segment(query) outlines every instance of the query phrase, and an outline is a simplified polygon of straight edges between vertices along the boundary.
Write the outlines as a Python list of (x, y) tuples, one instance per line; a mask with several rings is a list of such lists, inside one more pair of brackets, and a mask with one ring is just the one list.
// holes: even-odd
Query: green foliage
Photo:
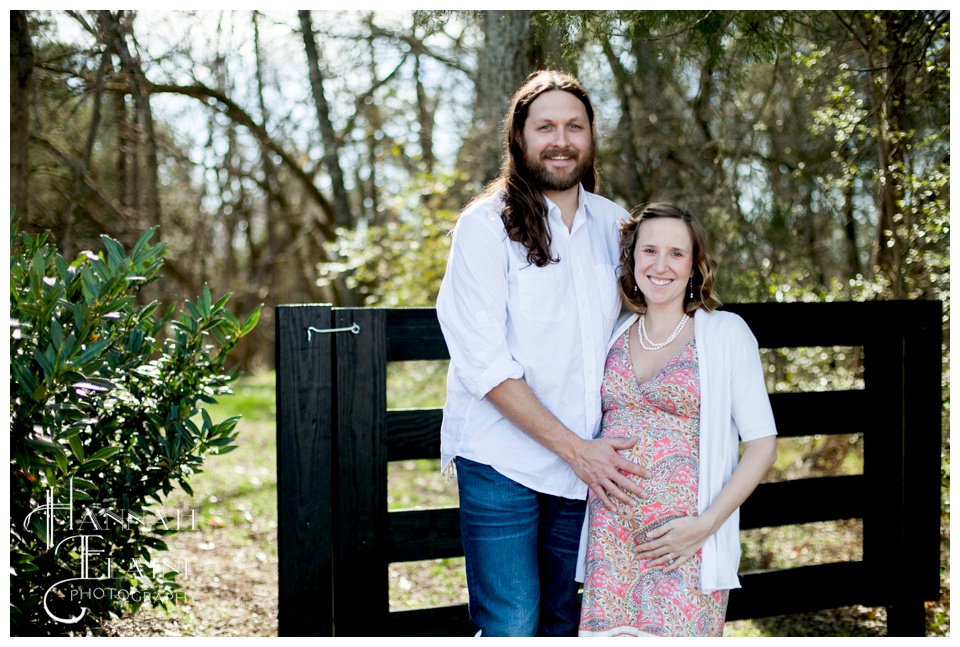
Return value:
[[(893, 185), (897, 201), (889, 228), (880, 232), (880, 242), (895, 253), (896, 263), (881, 264), (874, 268), (876, 286), (872, 288), (880, 298), (939, 299), (949, 303), (949, 123), (934, 129), (901, 131), (891, 130), (891, 124), (878, 123), (868, 101), (855, 86), (856, 72), (844, 65), (838, 70), (824, 71), (832, 79), (821, 107), (814, 111), (810, 132), (815, 137), (830, 136), (838, 145), (833, 154), (836, 164), (829, 173), (815, 178), (825, 195), (839, 195), (849, 185), (865, 182), (871, 186)], [(910, 152), (908, 156), (890, 156), (885, 168), (866, 162), (864, 154), (882, 141), (889, 147)], [(815, 68), (827, 52), (819, 51), (798, 58), (802, 65)], [(927, 76), (933, 78), (940, 68), (931, 66)], [(924, 79), (927, 84), (936, 84), (936, 80)]]
[(225, 309), (228, 295), (214, 302), (207, 287), (195, 303), (187, 301), (175, 319), (173, 306), (157, 315), (158, 303), (138, 304), (140, 288), (159, 278), (165, 246), (148, 244), (154, 230), (145, 233), (128, 254), (117, 241), (102, 235), (103, 253), (83, 252), (70, 264), (47, 241), (47, 235), (19, 237), (11, 226), (11, 369), (10, 392), (11, 500), (11, 633), (18, 636), (80, 631), (126, 609), (135, 609), (145, 602), (164, 605), (177, 599), (176, 573), (151, 561), (151, 551), (167, 550), (162, 536), (176, 531), (176, 522), (151, 509), (178, 485), (190, 494), (189, 479), (200, 470), (206, 456), (234, 450), (238, 417), (215, 423), (199, 403), (215, 403), (234, 376), (223, 368), (229, 351), (258, 323), (259, 307), (243, 323)]
[(435, 303), (449, 252), (450, 239), (448, 235), (456, 221), (456, 212), (447, 207), (445, 198), (450, 178), (426, 176), (413, 183), (407, 191), (393, 198), (390, 210), (399, 215), (386, 223), (353, 230), (339, 230), (336, 242), (327, 244), (328, 257), (336, 260), (319, 265), (320, 285), (330, 283), (339, 275), (345, 276), (347, 286), (358, 291), (365, 306), (404, 307), (432, 307)]

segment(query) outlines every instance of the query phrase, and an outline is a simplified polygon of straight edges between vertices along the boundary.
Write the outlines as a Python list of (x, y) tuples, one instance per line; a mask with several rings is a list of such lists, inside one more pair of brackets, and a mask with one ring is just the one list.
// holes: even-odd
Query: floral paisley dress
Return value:
[(651, 567), (635, 554), (635, 546), (643, 541), (644, 533), (679, 517), (696, 515), (699, 468), (699, 426), (700, 392), (695, 338), (690, 340), (653, 378), (639, 385), (630, 359), (629, 329), (613, 345), (606, 361), (602, 391), (603, 415), (601, 437), (638, 437), (638, 443), (631, 449), (629, 458), (653, 471), (653, 478), (643, 483), (646, 496), (635, 510), (615, 499), (616, 511), (610, 511), (591, 493), (588, 504), (589, 528), (580, 635), (722, 636), (729, 591), (723, 590), (704, 594), (700, 593), (701, 551), (667, 574), (661, 566)]

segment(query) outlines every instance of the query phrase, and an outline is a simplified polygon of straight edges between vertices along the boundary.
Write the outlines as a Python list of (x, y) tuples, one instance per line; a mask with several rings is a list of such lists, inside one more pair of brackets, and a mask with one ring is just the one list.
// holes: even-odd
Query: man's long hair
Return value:
[[(527, 260), (540, 268), (559, 260), (551, 255), (551, 238), (547, 222), (547, 206), (539, 184), (524, 161), (524, 153), (518, 133), (522, 133), (529, 113), (530, 105), (542, 94), (549, 91), (560, 90), (573, 94), (584, 104), (590, 128), (593, 133), (594, 112), (591, 102), (579, 81), (571, 75), (553, 70), (543, 70), (532, 73), (512, 98), (505, 119), (503, 129), (506, 145), (498, 177), (489, 184), (481, 197), (486, 197), (503, 188), (503, 207), (501, 215), (507, 235), (513, 241), (523, 244), (527, 251)], [(586, 191), (593, 192), (600, 181), (595, 161), (585, 172), (580, 181)]]

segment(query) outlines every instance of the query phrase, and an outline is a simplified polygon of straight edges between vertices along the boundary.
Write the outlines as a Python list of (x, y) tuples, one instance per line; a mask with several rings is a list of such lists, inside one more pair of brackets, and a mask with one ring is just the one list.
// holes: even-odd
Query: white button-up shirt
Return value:
[(561, 259), (542, 268), (528, 262), (526, 247), (508, 239), (501, 219), (502, 201), (500, 192), (472, 205), (461, 215), (453, 233), (453, 243), (437, 301), (437, 313), (451, 358), (441, 434), (441, 465), (444, 470), (456, 455), (491, 466), (507, 477), (536, 491), (573, 499), (585, 499), (588, 490), (567, 463), (509, 422), (484, 396), (504, 380), (523, 378), (537, 397), (565, 426), (584, 439), (594, 438), (601, 420), (600, 391), (608, 339), (622, 307), (614, 279), (619, 260), (619, 224), (627, 215), (624, 209), (607, 200), (580, 188), (578, 207), (570, 231), (562, 222), (560, 209), (547, 199), (553, 258)]

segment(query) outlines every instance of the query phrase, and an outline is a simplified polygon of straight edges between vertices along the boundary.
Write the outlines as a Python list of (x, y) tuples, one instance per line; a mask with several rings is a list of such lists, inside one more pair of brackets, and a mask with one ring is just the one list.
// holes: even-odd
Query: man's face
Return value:
[(525, 163), (544, 191), (565, 191), (576, 186), (594, 161), (593, 134), (584, 104), (573, 94), (559, 90), (552, 90), (542, 94), (530, 104), (528, 115), (519, 139), (523, 151)]

